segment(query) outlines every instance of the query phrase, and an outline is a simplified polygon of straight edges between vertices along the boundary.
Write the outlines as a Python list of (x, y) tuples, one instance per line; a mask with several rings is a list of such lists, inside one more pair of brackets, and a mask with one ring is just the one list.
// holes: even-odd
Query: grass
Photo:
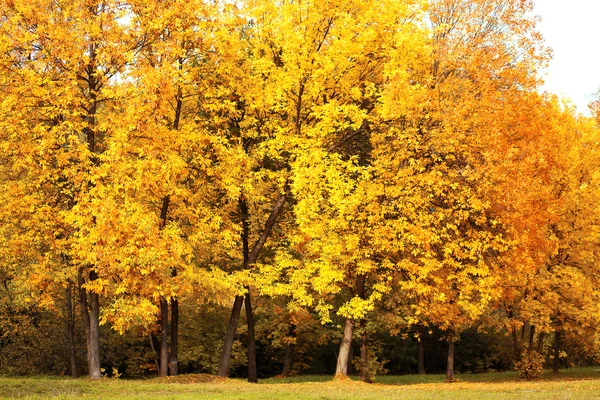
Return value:
[(428, 375), (386, 376), (378, 377), (377, 383), (369, 385), (355, 380), (341, 381), (332, 381), (330, 376), (302, 376), (284, 379), (280, 378), (264, 379), (256, 386), (237, 379), (221, 379), (206, 375), (185, 375), (180, 377), (144, 380), (140, 381), (107, 379), (98, 381), (50, 377), (34, 377), (18, 378), (0, 377), (0, 398), (37, 399), (47, 398), (60, 399), (146, 399), (156, 400), (169, 399), (185, 400), (189, 399), (228, 400), (240, 399), (257, 400), (303, 400), (307, 399), (330, 400), (354, 399), (359, 400), (408, 399), (414, 400), (437, 399), (485, 400), (492, 399), (591, 399), (600, 400), (600, 368), (578, 368), (563, 371), (559, 377), (553, 377), (547, 372), (543, 380), (534, 382), (520, 381), (514, 372), (503, 373), (471, 374), (456, 375), (460, 382), (445, 384), (443, 375)]

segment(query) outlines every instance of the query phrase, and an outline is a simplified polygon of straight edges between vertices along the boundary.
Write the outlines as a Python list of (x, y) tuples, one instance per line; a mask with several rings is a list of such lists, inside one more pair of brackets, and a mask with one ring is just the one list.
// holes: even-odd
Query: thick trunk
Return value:
[(347, 369), (347, 375), (353, 375), (354, 373), (354, 365), (353, 363), (355, 351), (355, 344), (353, 341), (350, 346), (350, 350), (348, 358)]
[(248, 330), (248, 382), (254, 383), (258, 383), (257, 373), (256, 354), (255, 332), (254, 325), (254, 319), (252, 307), (250, 290), (248, 287), (245, 296), (245, 307), (247, 320)]
[(345, 321), (343, 336), (339, 351), (338, 356), (335, 375), (338, 377), (345, 377), (349, 374), (347, 369), (349, 360), (350, 350), (352, 345), (352, 341), (354, 329), (354, 320), (347, 318)]
[(230, 357), (237, 327), (244, 298), (243, 296), (239, 295), (235, 297), (235, 299), (229, 321), (221, 356), (218, 371), (218, 376), (223, 377), (227, 377), (228, 374)]
[(170, 366), (170, 375), (175, 376), (179, 374), (178, 357), (178, 334), (179, 314), (178, 299), (173, 299), (171, 303), (171, 343)]
[(367, 343), (367, 339), (366, 320), (362, 319), (360, 322), (361, 332), (361, 337), (360, 341), (361, 347), (361, 362), (360, 367), (361, 381), (369, 383), (372, 383), (371, 375), (369, 369), (368, 347)]
[(556, 375), (559, 373), (559, 367), (560, 345), (560, 332), (556, 330), (554, 340), (554, 348), (553, 369), (553, 374)]
[(161, 333), (160, 342), (160, 357), (159, 376), (162, 377), (168, 376), (168, 321), (168, 304), (166, 300), (161, 298), (160, 303), (160, 313), (161, 311), (160, 320)]
[(69, 353), (70, 365), (71, 377), (75, 378), (79, 377), (79, 373), (77, 365), (76, 351), (75, 338), (75, 321), (73, 309), (72, 294), (72, 285), (73, 284), (69, 283), (66, 289), (66, 293), (65, 299), (66, 303), (67, 319), (67, 330), (69, 346)]
[(423, 338), (421, 335), (418, 340), (418, 373), (419, 375), (423, 375), (425, 374), (424, 353), (424, 345)]
[(454, 342), (451, 338), (448, 342), (448, 354), (447, 359), (446, 378), (446, 382), (454, 382), (454, 356), (455, 344)]

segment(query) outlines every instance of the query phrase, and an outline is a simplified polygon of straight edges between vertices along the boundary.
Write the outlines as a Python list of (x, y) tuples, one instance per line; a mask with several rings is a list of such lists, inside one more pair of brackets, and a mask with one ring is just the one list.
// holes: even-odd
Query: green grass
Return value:
[(355, 381), (332, 381), (330, 376), (302, 376), (290, 378), (273, 378), (264, 380), (258, 385), (249, 384), (242, 380), (234, 379), (223, 380), (205, 375), (191, 375), (165, 379), (152, 379), (139, 381), (106, 379), (98, 381), (49, 377), (36, 377), (18, 378), (0, 377), (0, 398), (39, 399), (45, 398), (64, 399), (149, 399), (154, 400), (171, 399), (184, 400), (188, 399), (229, 400), (239, 399), (256, 400), (303, 400), (307, 399), (330, 400), (352, 399), (363, 400), (404, 399), (447, 399), (476, 400), (499, 399), (591, 399), (600, 400), (600, 368), (578, 368), (563, 371), (559, 377), (553, 377), (548, 372), (542, 381), (528, 382), (519, 380), (515, 373), (462, 374), (457, 376), (459, 383), (445, 384), (443, 375), (430, 375), (382, 376), (377, 378), (377, 383), (370, 385)]

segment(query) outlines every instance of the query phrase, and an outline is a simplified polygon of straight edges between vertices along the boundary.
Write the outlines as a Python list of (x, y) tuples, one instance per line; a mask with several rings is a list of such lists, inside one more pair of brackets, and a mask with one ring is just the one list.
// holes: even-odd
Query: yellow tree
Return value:
[[(3, 82), (2, 123), (3, 144), (6, 148), (11, 207), (3, 210), (22, 235), (33, 235), (40, 244), (39, 260), (34, 261), (29, 276), (63, 285), (69, 282), (77, 282), (80, 290), (80, 300), (88, 347), (88, 372), (93, 379), (101, 377), (98, 330), (100, 317), (99, 295), (108, 294), (108, 286), (114, 278), (110, 269), (97, 263), (99, 250), (103, 245), (101, 238), (90, 238), (86, 231), (95, 229), (99, 220), (93, 212), (102, 211), (115, 199), (103, 196), (103, 184), (111, 168), (107, 165), (111, 140), (124, 131), (119, 128), (124, 117), (122, 103), (130, 94), (125, 89), (126, 75), (140, 51), (161, 38), (169, 21), (160, 18), (161, 7), (155, 3), (102, 1), (77, 2), (73, 1), (60, 2), (40, 0), (32, 2), (6, 1), (1, 3), (2, 23), (2, 58), (0, 62)], [(19, 213), (26, 213), (22, 222), (16, 219)]]
[(286, 157), (290, 170), (289, 183), (294, 200), (295, 227), (290, 228), (289, 238), (280, 245), (274, 265), (259, 265), (260, 290), (265, 294), (291, 296), (293, 307), (315, 306), (324, 320), (328, 320), (332, 297), (344, 289), (354, 287), (336, 311), (346, 320), (336, 374), (345, 375), (355, 320), (363, 319), (381, 293), (382, 285), (374, 284), (375, 289), (369, 296), (365, 292), (365, 281), (368, 274), (376, 282), (385, 276), (374, 274), (379, 265), (374, 259), (370, 248), (366, 207), (372, 199), (367, 190), (370, 177), (370, 136), (381, 127), (379, 118), (381, 95), (386, 85), (393, 85), (400, 91), (412, 91), (406, 72), (427, 43), (423, 32), (421, 4), (417, 2), (353, 1), (341, 4), (324, 1), (292, 2), (277, 5), (267, 2), (252, 10), (254, 49), (252, 62), (262, 87), (260, 92), (261, 107), (268, 106), (270, 110), (265, 120), (276, 129), (276, 145), (289, 144), (281, 154)]
[[(382, 228), (375, 243), (380, 243), (398, 270), (396, 283), (412, 301), (407, 319), (412, 323), (432, 323), (447, 331), (449, 344), (447, 380), (452, 380), (454, 342), (463, 328), (474, 323), (489, 307), (491, 300), (499, 296), (498, 281), (501, 271), (498, 255), (508, 250), (512, 243), (510, 233), (494, 208), (492, 162), (490, 155), (503, 149), (497, 144), (512, 136), (516, 121), (502, 112), (508, 101), (526, 96), (537, 88), (536, 68), (545, 60), (539, 36), (534, 31), (534, 21), (528, 16), (532, 6), (530, 2), (508, 0), (495, 2), (481, 1), (444, 0), (430, 2), (428, 13), (432, 28), (431, 59), (424, 69), (411, 71), (415, 82), (419, 82), (422, 89), (411, 103), (389, 103), (385, 117), (395, 120), (391, 128), (374, 137), (373, 143), (380, 200)], [(500, 117), (508, 118), (503, 129), (492, 123)]]

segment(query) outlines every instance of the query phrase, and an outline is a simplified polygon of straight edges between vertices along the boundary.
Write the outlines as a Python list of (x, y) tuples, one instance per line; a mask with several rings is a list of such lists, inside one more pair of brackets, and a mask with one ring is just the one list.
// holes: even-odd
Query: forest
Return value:
[(541, 73), (553, 55), (537, 31), (532, 0), (0, 0), (0, 375), (123, 376), (133, 378), (198, 373), (258, 379), (307, 373), (344, 377), (352, 373), (371, 383), (376, 375), (444, 372), (451, 383), (455, 373), (518, 370), (523, 378), (539, 378), (542, 369), (592, 365), (600, 359), (600, 100), (590, 103), (590, 116), (579, 114), (569, 102), (541, 90)]

